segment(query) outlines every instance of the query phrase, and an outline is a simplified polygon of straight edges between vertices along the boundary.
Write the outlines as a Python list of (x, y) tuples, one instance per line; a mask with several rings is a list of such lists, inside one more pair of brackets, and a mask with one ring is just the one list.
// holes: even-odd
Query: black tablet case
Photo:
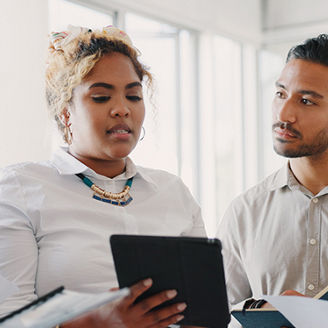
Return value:
[(165, 305), (181, 302), (186, 302), (188, 306), (183, 313), (185, 317), (179, 324), (214, 328), (226, 328), (230, 320), (227, 298), (220, 241), (216, 239), (185, 237), (166, 237), (131, 235), (111, 235), (110, 242), (117, 276), (120, 287), (128, 287), (141, 280), (149, 277), (153, 279), (153, 285), (140, 299), (146, 298), (163, 290), (176, 289), (179, 293), (173, 300), (168, 301)]

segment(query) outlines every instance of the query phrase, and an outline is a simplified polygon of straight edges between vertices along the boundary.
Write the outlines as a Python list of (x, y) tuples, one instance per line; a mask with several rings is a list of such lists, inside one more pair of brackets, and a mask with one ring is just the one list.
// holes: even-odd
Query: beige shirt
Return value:
[(288, 165), (287, 165), (257, 185), (235, 199), (226, 212), (219, 226), (217, 236), (222, 241), (229, 300), (232, 306), (250, 297), (258, 298), (263, 294), (277, 295), (290, 288), (311, 297), (328, 285), (328, 186), (315, 195), (298, 183)]

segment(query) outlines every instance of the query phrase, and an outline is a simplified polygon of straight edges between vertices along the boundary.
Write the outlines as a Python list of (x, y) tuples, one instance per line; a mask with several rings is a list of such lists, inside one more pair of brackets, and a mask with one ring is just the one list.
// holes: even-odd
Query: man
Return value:
[[(263, 294), (278, 295), (287, 290), (293, 290), (308, 296), (313, 296), (328, 285), (328, 35), (323, 34), (291, 49), (288, 54), (286, 64), (276, 83), (276, 91), (272, 107), (273, 121), (272, 130), (274, 149), (279, 155), (290, 158), (284, 167), (234, 200), (228, 209), (219, 226), (218, 237), (222, 240), (229, 300), (232, 305), (242, 302), (251, 297), (258, 298)], [(263, 306), (263, 302), (254, 305)]]

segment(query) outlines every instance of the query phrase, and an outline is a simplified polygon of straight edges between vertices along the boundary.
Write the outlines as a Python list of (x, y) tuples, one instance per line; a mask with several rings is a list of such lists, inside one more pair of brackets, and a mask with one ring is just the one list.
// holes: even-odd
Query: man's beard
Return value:
[[(311, 156), (318, 155), (324, 152), (328, 149), (328, 129), (323, 129), (315, 136), (310, 144), (302, 144), (295, 149), (288, 149), (288, 147), (284, 148), (278, 146), (285, 144), (289, 142), (282, 139), (277, 138), (274, 143), (274, 149), (276, 153), (284, 157), (293, 158)], [(301, 140), (303, 139), (300, 132), (290, 127), (289, 123), (277, 123), (273, 125), (272, 129), (279, 126), (284, 128), (289, 131), (293, 133)]]

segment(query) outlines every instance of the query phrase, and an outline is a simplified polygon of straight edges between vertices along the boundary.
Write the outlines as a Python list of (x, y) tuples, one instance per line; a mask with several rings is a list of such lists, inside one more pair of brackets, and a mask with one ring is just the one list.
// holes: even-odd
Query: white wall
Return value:
[(160, 18), (164, 20), (199, 30), (217, 33), (223, 36), (228, 36), (238, 40), (248, 41), (259, 44), (261, 39), (261, 11), (260, 0), (164, 0), (76, 0), (76, 2), (93, 3), (102, 6), (106, 6), (125, 9), (126, 10), (133, 10), (140, 13), (146, 13), (154, 17)]
[(43, 73), (45, 58), (45, 52), (47, 44), (47, 0), (11, 0), (9, 1), (0, 1), (0, 28), (1, 32), (0, 59), (0, 97), (1, 101), (0, 108), (1, 119), (0, 124), (0, 166), (19, 161), (43, 159), (49, 155), (49, 140), (46, 140), (47, 116), (44, 95)]
[(303, 41), (308, 38), (314, 37), (321, 33), (327, 33), (328, 29), (328, 0), (287, 0), (262, 0), (262, 14), (263, 24), (262, 45), (268, 50), (285, 56), (290, 47)]

